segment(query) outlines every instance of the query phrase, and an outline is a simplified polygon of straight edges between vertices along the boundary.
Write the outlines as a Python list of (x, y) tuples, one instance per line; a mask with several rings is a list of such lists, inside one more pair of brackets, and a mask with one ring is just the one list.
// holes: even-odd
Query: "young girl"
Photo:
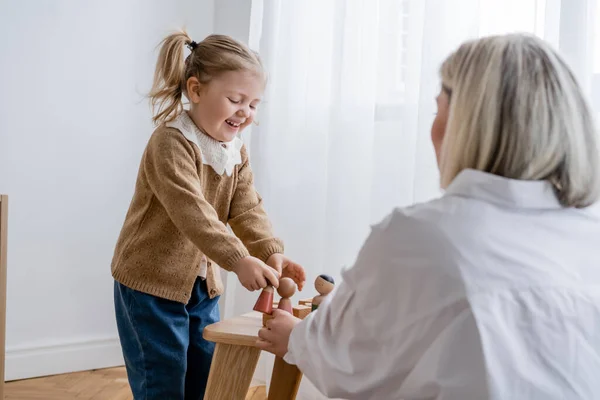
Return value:
[[(215, 345), (202, 339), (202, 328), (219, 320), (218, 299), (223, 290), (218, 266), (236, 273), (243, 287), (252, 291), (266, 287), (269, 282), (277, 286), (279, 276), (289, 276), (302, 288), (305, 278), (304, 269), (283, 255), (283, 243), (274, 236), (260, 197), (253, 186), (253, 176), (246, 149), (237, 135), (252, 123), (264, 89), (265, 76), (259, 57), (243, 45), (226, 36), (214, 35), (197, 44), (184, 32), (169, 35), (162, 43), (150, 97), (155, 112), (153, 120), (158, 126), (151, 137), (142, 158), (133, 198), (117, 243), (111, 269), (115, 280), (114, 293), (117, 324), (130, 385), (136, 400), (202, 400)], [(184, 110), (182, 100), (183, 94), (190, 102), (189, 110)], [(192, 53), (184, 59), (186, 45)], [(230, 233), (226, 225), (230, 225), (235, 235)]]

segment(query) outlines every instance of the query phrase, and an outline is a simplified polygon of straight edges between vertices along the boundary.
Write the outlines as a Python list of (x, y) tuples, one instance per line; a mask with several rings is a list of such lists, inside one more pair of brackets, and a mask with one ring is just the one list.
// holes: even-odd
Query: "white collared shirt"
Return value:
[(293, 330), (285, 360), (298, 366), (320, 391), (333, 398), (369, 400), (422, 399), (448, 400), (493, 399), (511, 400), (588, 399), (600, 398), (600, 214), (596, 207), (584, 209), (565, 209), (560, 206), (549, 183), (511, 180), (474, 170), (465, 170), (457, 176), (442, 198), (416, 206), (396, 210), (372, 230), (353, 268), (342, 272), (343, 281), (322, 304)]
[(187, 140), (195, 144), (200, 151), (203, 164), (211, 166), (216, 173), (220, 175), (226, 174), (231, 177), (236, 165), (242, 163), (241, 154), (241, 149), (244, 143), (240, 138), (236, 137), (230, 142), (226, 143), (219, 142), (210, 136), (200, 131), (186, 111), (180, 114), (172, 121), (166, 124), (168, 127), (172, 127), (177, 129), (185, 136)]

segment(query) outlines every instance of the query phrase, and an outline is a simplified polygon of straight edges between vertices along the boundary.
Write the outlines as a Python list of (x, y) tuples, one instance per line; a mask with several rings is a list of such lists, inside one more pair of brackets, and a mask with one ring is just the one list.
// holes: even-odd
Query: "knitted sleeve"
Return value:
[(253, 173), (250, 165), (245, 147), (242, 147), (242, 164), (238, 173), (238, 179), (230, 207), (229, 224), (234, 232), (243, 242), (249, 251), (251, 255), (265, 261), (274, 253), (283, 253), (284, 249), (282, 241), (273, 235), (271, 223), (263, 207), (263, 200), (257, 192), (254, 186), (254, 182)]
[(225, 224), (220, 221), (215, 210), (205, 199), (199, 184), (200, 180), (197, 172), (194, 153), (190, 143), (178, 132), (170, 130), (163, 130), (155, 133), (150, 140), (144, 158), (144, 172), (151, 190), (162, 205), (177, 228), (208, 257), (227, 270), (231, 270), (237, 261), (249, 255), (248, 251), (240, 240), (229, 232)]

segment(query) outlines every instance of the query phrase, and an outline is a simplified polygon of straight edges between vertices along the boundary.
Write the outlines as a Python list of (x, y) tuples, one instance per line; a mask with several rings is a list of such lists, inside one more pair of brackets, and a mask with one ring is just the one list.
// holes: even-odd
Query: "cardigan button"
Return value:
[(221, 176), (219, 175), (215, 175), (214, 179), (215, 181), (219, 181), (221, 180)]
[(216, 290), (215, 289), (211, 289), (210, 292), (211, 296), (212, 295), (216, 294)]

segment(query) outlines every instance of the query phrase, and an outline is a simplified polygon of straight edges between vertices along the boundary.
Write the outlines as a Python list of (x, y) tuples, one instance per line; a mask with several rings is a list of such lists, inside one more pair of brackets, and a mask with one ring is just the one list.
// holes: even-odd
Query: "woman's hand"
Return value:
[(305, 274), (304, 268), (300, 265), (292, 261), (284, 255), (279, 253), (275, 253), (268, 258), (266, 263), (272, 268), (279, 272), (281, 277), (288, 277), (292, 279), (297, 284), (299, 292), (303, 289), (304, 283), (306, 279)]
[(280, 274), (264, 263), (260, 259), (249, 256), (241, 259), (234, 265), (233, 270), (237, 275), (240, 282), (245, 288), (251, 291), (260, 290), (270, 284), (277, 288), (279, 284), (279, 278)]
[(289, 340), (292, 330), (301, 320), (286, 311), (275, 309), (273, 311), (273, 318), (268, 320), (265, 328), (260, 329), (258, 334), (259, 338), (256, 343), (256, 346), (261, 349), (272, 353), (282, 358), (287, 353)]

